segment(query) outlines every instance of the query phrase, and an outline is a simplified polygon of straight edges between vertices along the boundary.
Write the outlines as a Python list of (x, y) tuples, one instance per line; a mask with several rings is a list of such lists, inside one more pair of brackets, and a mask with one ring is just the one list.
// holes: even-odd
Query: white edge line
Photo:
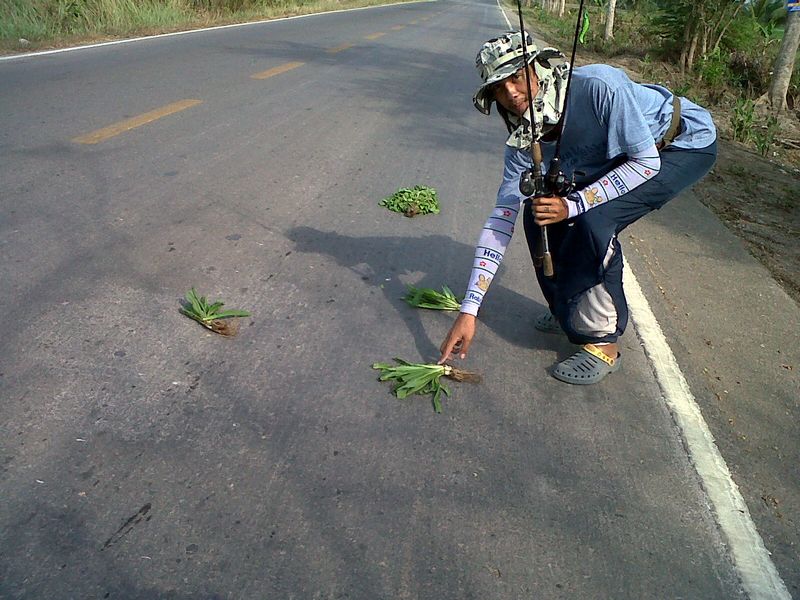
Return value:
[(501, 12), (501, 13), (505, 20), (507, 24), (507, 27), (510, 31), (512, 28), (510, 21), (508, 18), (504, 9), (500, 3), (500, 0), (496, 0), (497, 5)]
[(216, 30), (241, 27), (324, 15), (393, 6), (437, 1), (435, 0), (411, 0), (404, 2), (399, 2), (347, 9), (336, 10), (270, 19), (225, 25), (179, 31), (149, 36), (145, 36), (78, 46), (41, 51), (19, 54), (0, 56), (0, 62), (22, 59), (101, 47), (150, 40), (167, 37), (191, 34)]
[(734, 566), (740, 577), (745, 591), (751, 600), (792, 600), (753, 522), (746, 504), (720, 452), (658, 323), (632, 271), (626, 263), (624, 274), (624, 285), (633, 322), (663, 393), (665, 402), (682, 435), (687, 452), (702, 482), (723, 535), (726, 539)]

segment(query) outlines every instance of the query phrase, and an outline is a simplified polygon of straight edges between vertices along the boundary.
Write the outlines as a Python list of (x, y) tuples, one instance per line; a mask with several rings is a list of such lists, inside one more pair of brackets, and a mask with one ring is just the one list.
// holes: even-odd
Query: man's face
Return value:
[[(527, 87), (524, 67), (512, 75), (496, 83), (491, 86), (495, 98), (500, 105), (508, 111), (521, 117), (528, 108)], [(531, 93), (534, 98), (538, 91), (538, 80), (533, 70), (528, 67), (530, 73), (531, 85)]]

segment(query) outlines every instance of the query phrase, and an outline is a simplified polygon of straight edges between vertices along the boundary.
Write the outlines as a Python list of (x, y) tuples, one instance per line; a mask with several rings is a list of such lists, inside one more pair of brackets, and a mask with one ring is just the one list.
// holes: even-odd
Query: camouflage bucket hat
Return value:
[[(508, 126), (515, 129), (507, 144), (520, 147), (530, 143), (531, 137), (537, 139), (558, 122), (563, 111), (566, 92), (566, 83), (570, 69), (563, 53), (554, 48), (539, 48), (528, 33), (524, 32), (528, 54), (528, 62), (533, 65), (538, 82), (538, 91), (533, 100), (533, 118), (529, 107), (524, 119), (534, 127), (532, 133), (524, 124), (522, 119), (516, 115), (504, 115)], [(475, 107), (484, 114), (490, 114), (491, 105), (495, 100), (491, 85), (509, 77), (524, 66), (522, 35), (519, 31), (510, 31), (483, 44), (476, 58), (476, 66), (483, 81), (473, 99)]]
[[(474, 106), (484, 114), (490, 114), (491, 104), (495, 100), (489, 86), (512, 75), (524, 66), (522, 35), (519, 31), (510, 31), (497, 38), (492, 39), (484, 43), (476, 57), (476, 66), (483, 81), (473, 98)], [(529, 65), (538, 54), (539, 50), (528, 32), (524, 32), (528, 55)]]

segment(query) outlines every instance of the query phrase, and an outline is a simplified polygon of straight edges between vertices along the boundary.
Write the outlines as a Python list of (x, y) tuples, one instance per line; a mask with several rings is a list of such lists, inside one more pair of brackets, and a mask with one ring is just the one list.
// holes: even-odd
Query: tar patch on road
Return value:
[(130, 517), (104, 544), (101, 550), (105, 550), (119, 541), (131, 531), (136, 525), (144, 520), (145, 522), (150, 520), (151, 516), (148, 514), (151, 508), (151, 504), (147, 503), (139, 509), (139, 511)]

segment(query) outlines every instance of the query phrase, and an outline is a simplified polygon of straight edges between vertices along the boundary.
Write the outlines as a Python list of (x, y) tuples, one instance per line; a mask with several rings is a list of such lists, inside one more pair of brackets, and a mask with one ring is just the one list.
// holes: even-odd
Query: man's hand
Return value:
[(475, 332), (475, 327), (476, 317), (466, 313), (460, 313), (450, 330), (445, 340), (440, 346), (441, 356), (437, 364), (442, 364), (448, 360), (454, 358), (453, 353), (459, 353), (459, 358), (465, 358), (469, 347)]
[(534, 220), (537, 225), (543, 226), (557, 223), (568, 218), (569, 213), (566, 200), (560, 197), (539, 197), (533, 199)]

